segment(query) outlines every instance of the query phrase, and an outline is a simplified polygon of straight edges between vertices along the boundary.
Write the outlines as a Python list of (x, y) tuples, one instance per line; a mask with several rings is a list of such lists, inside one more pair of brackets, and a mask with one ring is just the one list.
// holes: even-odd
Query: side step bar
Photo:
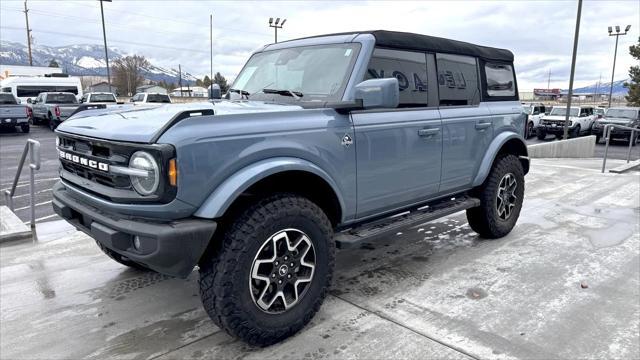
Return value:
[(427, 222), (464, 210), (481, 205), (479, 199), (464, 195), (459, 197), (449, 198), (437, 201), (426, 206), (423, 206), (414, 210), (360, 225), (356, 227), (348, 229), (336, 234), (335, 239), (337, 248), (344, 249), (357, 247), (366, 241), (371, 241), (377, 238), (394, 233), (401, 229)]

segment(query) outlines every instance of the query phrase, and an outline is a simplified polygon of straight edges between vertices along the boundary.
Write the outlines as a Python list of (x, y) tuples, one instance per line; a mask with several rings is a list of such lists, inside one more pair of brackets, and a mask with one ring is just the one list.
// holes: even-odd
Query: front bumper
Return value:
[[(611, 137), (614, 138), (624, 138), (628, 139), (631, 135), (631, 131), (629, 130), (617, 128), (613, 127), (611, 131)], [(594, 135), (599, 136), (603, 136), (604, 129), (604, 125), (603, 127), (598, 127), (594, 126), (592, 129), (591, 134)], [(640, 133), (636, 130), (636, 134)]]
[[(73, 197), (62, 183), (58, 181), (53, 188), (53, 208), (56, 213), (80, 230), (86, 233), (104, 246), (130, 260), (163, 274), (185, 278), (190, 274), (207, 247), (218, 225), (215, 221), (189, 218), (164, 222), (157, 222), (121, 216), (111, 213), (106, 213)], [(140, 247), (136, 249), (133, 242), (136, 236), (140, 238)]]
[[(549, 125), (539, 125), (538, 128), (539, 130), (543, 131), (548, 134), (563, 134), (564, 132), (564, 126), (559, 125), (555, 126)], [(575, 129), (575, 124), (574, 126), (570, 126), (568, 127), (568, 131), (570, 132)]]

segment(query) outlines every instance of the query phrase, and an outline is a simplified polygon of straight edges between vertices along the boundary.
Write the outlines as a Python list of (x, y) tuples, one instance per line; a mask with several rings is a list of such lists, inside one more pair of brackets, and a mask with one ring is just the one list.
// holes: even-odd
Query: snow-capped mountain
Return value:
[[(51, 60), (55, 60), (64, 71), (72, 75), (83, 76), (106, 76), (106, 67), (104, 59), (104, 47), (100, 45), (86, 44), (80, 44), (68, 46), (54, 47), (42, 45), (36, 45), (31, 48), (34, 66), (48, 66)], [(5, 41), (0, 41), (0, 64), (9, 65), (28, 65), (28, 49), (25, 44)], [(143, 75), (146, 79), (157, 82), (162, 81), (178, 84), (179, 74), (178, 69), (166, 68), (151, 64), (151, 66), (143, 71)], [(128, 55), (115, 48), (109, 48), (109, 56), (110, 60)], [(188, 73), (182, 72), (182, 81), (195, 82), (196, 77)]]
[[(574, 94), (588, 93), (591, 94), (595, 93), (604, 94), (608, 94), (609, 92), (611, 82), (604, 82), (599, 84), (597, 83), (583, 87), (574, 89)], [(626, 82), (630, 82), (630, 77), (629, 79), (614, 81), (612, 94), (615, 96), (627, 95), (629, 90), (622, 85)], [(568, 92), (568, 90), (563, 90), (564, 94)]]

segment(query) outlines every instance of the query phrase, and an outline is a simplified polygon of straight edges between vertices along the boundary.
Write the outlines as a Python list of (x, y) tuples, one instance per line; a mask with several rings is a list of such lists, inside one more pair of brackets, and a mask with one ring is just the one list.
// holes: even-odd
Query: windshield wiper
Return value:
[(304, 96), (301, 92), (284, 89), (270, 89), (266, 88), (261, 91), (266, 94), (272, 93), (270, 94), (275, 94), (294, 97), (296, 99), (298, 99)]
[(244, 90), (238, 89), (229, 88), (231, 89), (227, 90), (230, 92), (237, 93), (244, 96), (249, 96), (250, 94), (250, 93)]

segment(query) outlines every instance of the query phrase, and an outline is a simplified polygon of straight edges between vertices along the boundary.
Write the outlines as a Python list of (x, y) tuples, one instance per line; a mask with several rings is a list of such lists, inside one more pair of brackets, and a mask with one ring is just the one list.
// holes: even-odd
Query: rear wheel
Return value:
[(638, 139), (639, 135), (636, 134), (634, 137), (634, 134), (630, 134), (629, 137), (629, 141), (631, 144), (631, 146), (636, 146)]
[(20, 127), (22, 132), (25, 133), (29, 133), (30, 131), (30, 125), (27, 123), (23, 124), (21, 124)]
[(220, 247), (213, 256), (202, 260), (200, 264), (200, 292), (204, 308), (215, 323), (227, 332), (253, 345), (264, 346), (278, 342), (294, 334), (305, 326), (319, 309), (327, 293), (333, 272), (335, 249), (331, 224), (322, 210), (308, 199), (290, 194), (278, 194), (266, 198), (247, 208), (230, 226), (224, 233)]
[(49, 112), (48, 116), (48, 120), (47, 118), (49, 129), (53, 131), (56, 129), (57, 125), (51, 114)]
[(524, 196), (524, 172), (519, 159), (514, 155), (500, 155), (495, 161), (493, 167), (483, 185), (473, 191), (481, 203), (479, 207), (468, 209), (466, 213), (470, 227), (484, 238), (493, 239), (505, 236), (512, 230), (519, 216)]

